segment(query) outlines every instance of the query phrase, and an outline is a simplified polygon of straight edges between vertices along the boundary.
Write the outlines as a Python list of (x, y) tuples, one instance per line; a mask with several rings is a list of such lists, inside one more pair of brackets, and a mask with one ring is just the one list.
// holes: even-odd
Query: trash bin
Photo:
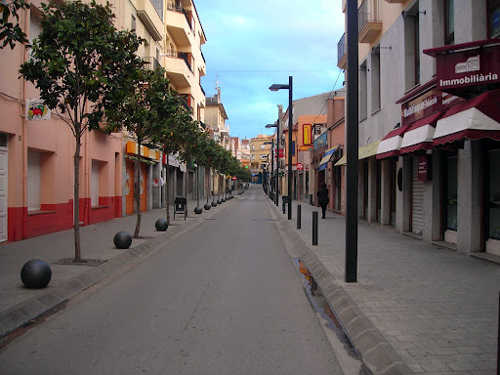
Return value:
[(174, 205), (175, 203), (174, 216), (174, 221), (176, 213), (179, 214), (184, 214), (184, 218), (186, 221), (187, 213), (187, 199), (184, 197), (176, 197), (175, 200)]

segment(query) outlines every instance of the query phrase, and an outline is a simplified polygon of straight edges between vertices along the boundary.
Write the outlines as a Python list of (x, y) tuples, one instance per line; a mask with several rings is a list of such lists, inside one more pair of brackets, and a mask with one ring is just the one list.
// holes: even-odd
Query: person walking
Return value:
[(327, 206), (329, 202), (329, 193), (328, 188), (327, 188), (325, 183), (322, 183), (317, 193), (318, 201), (319, 204), (322, 210), (322, 219), (325, 219), (326, 209)]

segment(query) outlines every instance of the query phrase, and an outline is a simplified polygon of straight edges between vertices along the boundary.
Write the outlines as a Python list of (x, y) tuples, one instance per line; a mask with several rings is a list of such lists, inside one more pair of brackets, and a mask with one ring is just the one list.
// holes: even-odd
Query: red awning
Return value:
[(381, 159), (399, 155), (399, 152), (401, 145), (404, 133), (409, 129), (409, 125), (408, 125), (391, 130), (380, 142), (377, 151), (376, 159)]
[(438, 120), (433, 140), (433, 146), (441, 145), (464, 139), (464, 138), (474, 140), (485, 138), (490, 138), (496, 140), (500, 140), (500, 90), (486, 92), (478, 96), (458, 104), (448, 109), (442, 118)]
[(442, 112), (438, 112), (418, 120), (410, 125), (409, 129), (405, 133), (401, 145), (400, 154), (405, 154), (415, 152), (421, 150), (427, 150), (432, 148), (436, 124), (437, 120), (442, 116)]

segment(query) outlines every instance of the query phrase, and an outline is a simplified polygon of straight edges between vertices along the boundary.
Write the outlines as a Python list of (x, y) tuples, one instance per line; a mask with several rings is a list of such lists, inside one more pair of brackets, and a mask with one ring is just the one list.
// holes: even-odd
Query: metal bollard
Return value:
[(285, 210), (285, 205), (286, 207), (285, 201), (283, 198), (282, 205), (282, 212), (284, 215), (286, 211)]
[(297, 229), (301, 229), (301, 206), (299, 203), (297, 206)]
[(313, 246), (317, 246), (318, 244), (318, 212), (316, 211), (313, 212), (312, 221), (312, 244)]

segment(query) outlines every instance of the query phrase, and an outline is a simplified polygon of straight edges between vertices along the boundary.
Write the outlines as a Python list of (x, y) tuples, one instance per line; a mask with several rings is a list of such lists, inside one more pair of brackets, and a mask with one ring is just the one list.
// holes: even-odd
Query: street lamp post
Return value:
[(274, 84), (269, 87), (269, 90), (273, 91), (277, 91), (281, 89), (287, 89), (289, 92), (288, 122), (288, 132), (289, 130), (288, 139), (288, 220), (292, 219), (292, 162), (292, 154), (291, 150), (292, 144), (292, 129), (293, 125), (292, 102), (293, 84), (293, 80), (292, 76), (289, 76), (289, 84)]
[[(269, 193), (269, 197), (273, 199), (273, 203), (274, 201), (273, 193), (274, 191), (274, 184), (273, 180), (274, 168), (274, 160), (273, 156), (274, 148), (274, 139), (271, 139), (271, 142), (264, 142), (265, 145), (271, 145), (271, 161), (270, 178), (270, 182), (269, 184), (270, 188)], [(266, 127), (268, 127), (267, 124)]]
[(279, 123), (280, 119), (279, 118), (275, 124), (268, 124), (264, 127), (268, 128), (272, 128), (275, 127), (276, 129), (276, 179), (276, 184), (275, 189), (276, 193), (275, 204), (277, 206), (279, 206), (279, 149), (280, 151), (279, 142)]

